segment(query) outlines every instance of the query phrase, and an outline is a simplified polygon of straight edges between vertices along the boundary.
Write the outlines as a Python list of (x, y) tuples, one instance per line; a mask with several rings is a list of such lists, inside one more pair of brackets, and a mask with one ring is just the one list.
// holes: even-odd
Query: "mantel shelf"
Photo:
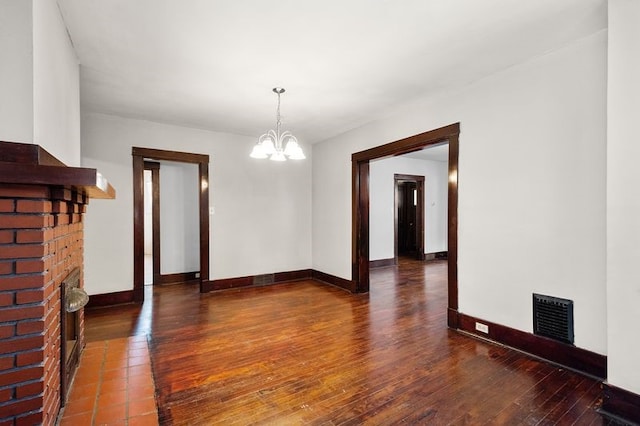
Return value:
[(91, 198), (114, 199), (116, 194), (115, 190), (106, 179), (96, 169), (73, 167), (66, 166), (38, 145), (8, 142), (0, 142), (0, 184), (22, 184), (59, 186), (70, 188)]

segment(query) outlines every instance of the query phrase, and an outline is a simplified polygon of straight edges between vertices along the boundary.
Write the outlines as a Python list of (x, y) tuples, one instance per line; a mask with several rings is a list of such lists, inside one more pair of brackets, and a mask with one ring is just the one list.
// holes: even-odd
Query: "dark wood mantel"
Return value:
[(75, 167), (68, 167), (44, 149), (38, 145), (31, 144), (0, 141), (0, 184), (34, 184), (66, 187), (74, 190), (91, 198), (114, 199), (116, 194), (115, 190), (107, 180), (96, 169)]

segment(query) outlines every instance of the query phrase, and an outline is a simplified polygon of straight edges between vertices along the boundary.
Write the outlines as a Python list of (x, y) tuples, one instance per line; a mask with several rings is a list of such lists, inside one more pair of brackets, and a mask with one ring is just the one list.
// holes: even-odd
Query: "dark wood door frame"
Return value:
[(160, 182), (159, 178), (160, 164), (159, 162), (144, 161), (144, 170), (149, 170), (152, 174), (152, 238), (153, 276), (153, 285), (160, 283), (160, 260), (161, 258), (160, 247)]
[[(424, 249), (425, 245), (424, 220), (424, 198), (425, 176), (400, 174), (394, 174), (394, 190), (396, 195), (398, 191), (398, 185), (403, 182), (412, 182), (416, 183), (417, 196), (416, 205), (416, 259), (421, 260), (425, 259)], [(398, 201), (396, 196), (394, 196), (394, 260), (396, 265), (398, 262)]]
[(133, 147), (132, 151), (133, 163), (133, 197), (134, 207), (133, 211), (134, 231), (134, 302), (144, 302), (144, 164), (145, 160), (170, 161), (197, 164), (199, 176), (198, 182), (199, 202), (200, 268), (200, 275), (199, 279), (200, 291), (203, 292), (203, 282), (208, 281), (209, 277), (209, 183), (208, 171), (209, 156), (206, 155), (154, 149)]
[(457, 123), (400, 140), (352, 154), (352, 275), (353, 287), (356, 292), (369, 292), (369, 164), (371, 160), (400, 155), (448, 142), (449, 146), (448, 178), (448, 305), (447, 320), (450, 327), (457, 328), (458, 324), (457, 240), (458, 217), (458, 162), (460, 123)]

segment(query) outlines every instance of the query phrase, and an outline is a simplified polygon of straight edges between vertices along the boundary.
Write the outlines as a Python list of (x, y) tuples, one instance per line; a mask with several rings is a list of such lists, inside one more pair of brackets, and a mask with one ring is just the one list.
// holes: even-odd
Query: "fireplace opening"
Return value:
[(62, 282), (60, 291), (61, 293), (61, 336), (60, 345), (61, 355), (60, 360), (61, 378), (60, 382), (61, 390), (61, 405), (64, 406), (72, 377), (78, 365), (81, 351), (79, 343), (80, 329), (80, 315), (81, 309), (88, 303), (88, 296), (80, 287), (80, 268), (75, 268)]

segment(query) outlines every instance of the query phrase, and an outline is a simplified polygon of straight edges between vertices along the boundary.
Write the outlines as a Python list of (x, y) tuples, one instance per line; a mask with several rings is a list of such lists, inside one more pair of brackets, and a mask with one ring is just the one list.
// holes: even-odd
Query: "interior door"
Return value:
[(398, 255), (415, 255), (417, 251), (417, 182), (400, 182), (398, 185), (398, 210), (397, 214), (398, 220)]

